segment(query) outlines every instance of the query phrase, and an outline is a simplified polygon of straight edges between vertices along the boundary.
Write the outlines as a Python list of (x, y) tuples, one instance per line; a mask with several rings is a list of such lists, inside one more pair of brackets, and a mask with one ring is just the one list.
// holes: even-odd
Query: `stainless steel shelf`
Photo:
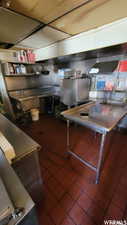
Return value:
[(126, 92), (126, 90), (91, 90), (89, 91), (100, 92)]
[(3, 76), (8, 77), (24, 77), (35, 76), (35, 77), (40, 75), (42, 74), (29, 73), (25, 73), (27, 74), (8, 74)]
[[(27, 64), (31, 65), (35, 64), (35, 62), (31, 63), (33, 62), (27, 62), (15, 61), (7, 61), (8, 63), (19, 64)], [(5, 63), (7, 62), (5, 61), (4, 61)]]

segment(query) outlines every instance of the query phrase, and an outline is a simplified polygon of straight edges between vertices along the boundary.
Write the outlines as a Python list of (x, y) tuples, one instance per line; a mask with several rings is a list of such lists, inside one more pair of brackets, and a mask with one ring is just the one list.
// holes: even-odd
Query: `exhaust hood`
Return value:
[(110, 73), (114, 72), (117, 68), (118, 64), (119, 61), (109, 61), (107, 62), (99, 62), (93, 65), (89, 72), (89, 74), (101, 74)]
[(127, 60), (122, 60), (118, 61), (119, 60), (115, 61), (101, 62), (99, 62), (93, 65), (89, 72), (89, 74), (103, 74), (115, 72), (127, 72)]
[(2, 7), (0, 7), (0, 43), (4, 43), (15, 44), (20, 41), (22, 40), (34, 31), (41, 23), (35, 20), (25, 16), (21, 15), (10, 10)]

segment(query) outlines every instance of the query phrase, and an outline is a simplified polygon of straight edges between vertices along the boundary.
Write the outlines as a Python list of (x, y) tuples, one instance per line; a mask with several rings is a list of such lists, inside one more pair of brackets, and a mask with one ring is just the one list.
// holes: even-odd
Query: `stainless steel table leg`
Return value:
[(67, 120), (67, 126), (66, 139), (66, 148), (65, 157), (66, 159), (70, 158), (70, 153), (69, 155), (70, 149), (70, 129), (69, 131), (70, 127), (70, 122), (71, 121)]
[(52, 96), (52, 114), (54, 112), (54, 108), (55, 96)]
[(104, 152), (104, 146), (106, 135), (107, 134), (102, 134), (100, 146), (99, 157), (97, 168), (96, 178), (96, 182), (94, 183), (98, 184), (99, 182), (99, 181), (101, 170), (102, 165), (103, 161), (103, 158), (104, 154), (103, 156)]
[[(67, 155), (70, 150), (70, 122), (71, 121), (67, 120)], [(68, 104), (68, 109), (70, 109), (71, 108)]]
[(67, 153), (70, 149), (70, 122), (71, 121), (67, 120)]

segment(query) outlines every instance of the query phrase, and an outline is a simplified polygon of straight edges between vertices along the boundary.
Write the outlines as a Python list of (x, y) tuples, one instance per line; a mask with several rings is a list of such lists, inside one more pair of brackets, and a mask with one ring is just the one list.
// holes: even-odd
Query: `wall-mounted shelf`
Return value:
[[(15, 92), (26, 91), (26, 92), (30, 90), (37, 90), (43, 87), (42, 82), (40, 82), (39, 76), (43, 74), (38, 71), (37, 73), (34, 69), (34, 65), (37, 65), (33, 62), (21, 62), (17, 60), (17, 62), (15, 59), (7, 61), (6, 60), (1, 62), (0, 67), (0, 72), (1, 76), (0, 77), (0, 81), (1, 85), (0, 86), (2, 95), (2, 99), (4, 106), (5, 111), (6, 111), (13, 120), (15, 120), (17, 116), (16, 112), (14, 107), (15, 107), (14, 103), (10, 97), (10, 94)], [(28, 79), (30, 79), (30, 82), (28, 82)], [(35, 92), (37, 91), (32, 91)]]
[[(8, 63), (19, 64), (25, 64), (34, 65), (36, 63), (34, 62), (28, 62), (16, 61), (8, 61)], [(5, 62), (6, 64), (6, 61)]]
[(25, 74), (8, 74), (3, 76), (6, 77), (23, 77), (36, 76), (34, 77), (39, 76), (42, 74), (29, 73)]
[(89, 91), (100, 92), (126, 92), (126, 90), (91, 90)]

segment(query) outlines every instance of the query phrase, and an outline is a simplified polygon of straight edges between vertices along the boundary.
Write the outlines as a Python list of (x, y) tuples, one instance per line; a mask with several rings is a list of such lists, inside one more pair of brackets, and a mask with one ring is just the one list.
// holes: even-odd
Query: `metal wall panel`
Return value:
[(32, 77), (26, 78), (28, 77), (22, 77), (18, 76), (20, 77), (7, 77), (5, 78), (6, 80), (7, 87), (8, 91), (14, 90), (18, 90), (30, 88), (37, 87), (41, 85), (39, 81), (38, 76)]

